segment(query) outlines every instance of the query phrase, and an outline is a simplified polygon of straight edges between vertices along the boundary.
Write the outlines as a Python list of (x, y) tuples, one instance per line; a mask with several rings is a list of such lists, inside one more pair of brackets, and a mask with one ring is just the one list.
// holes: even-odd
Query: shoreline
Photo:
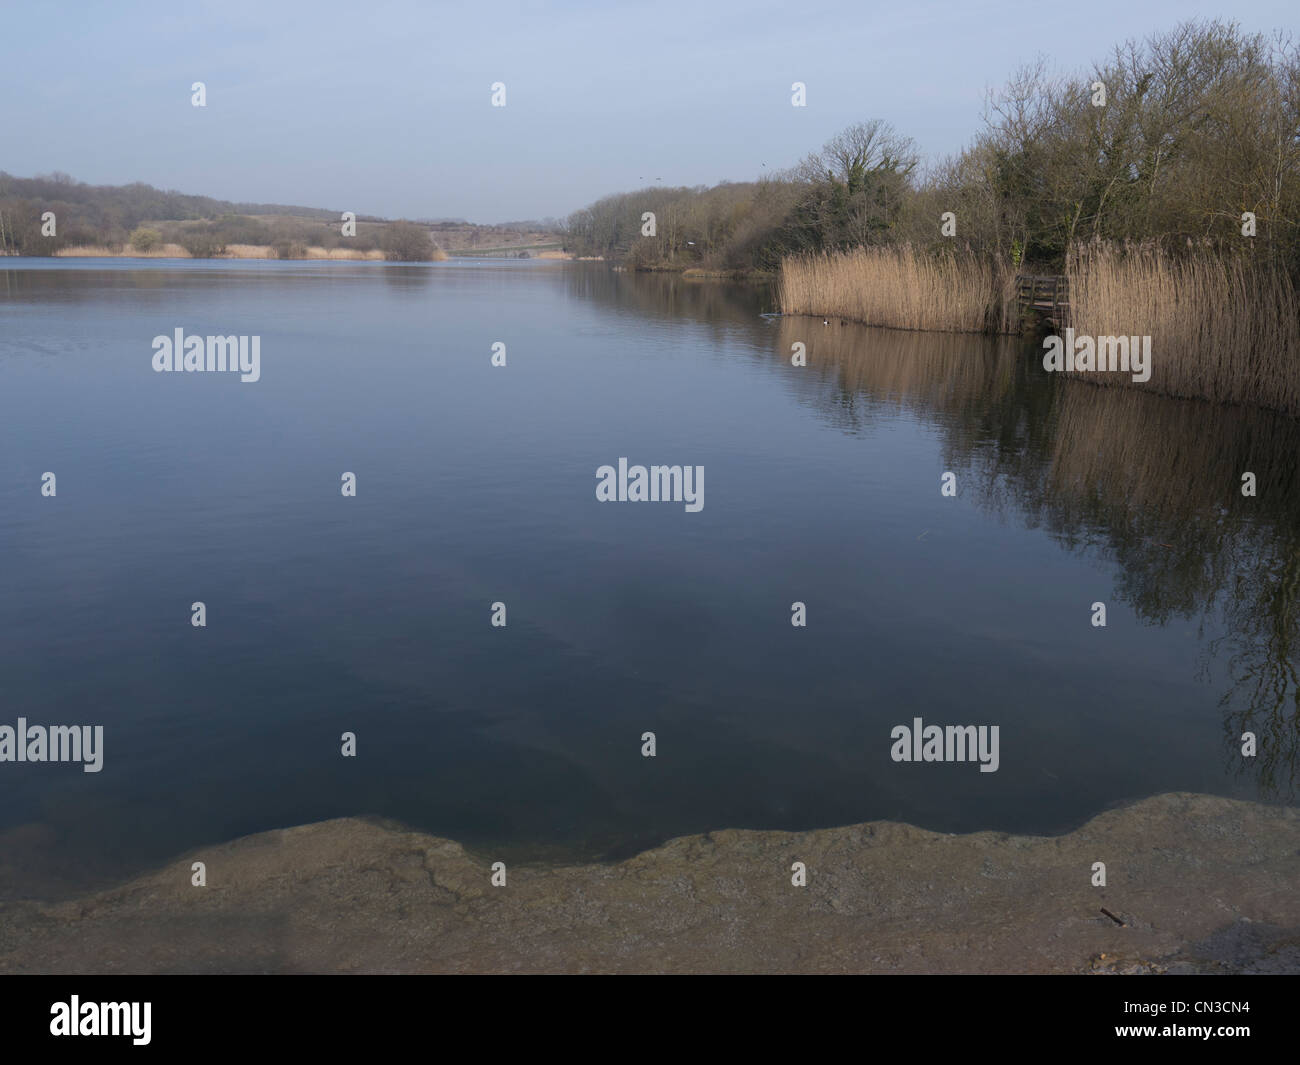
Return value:
[[(24, 257), (48, 259), (166, 260), (262, 260), (303, 262), (312, 261), (389, 263), (382, 250), (361, 251), (339, 248), (329, 249), (317, 246), (307, 246), (305, 255), (280, 256), (273, 245), (230, 245), (225, 252), (208, 256), (194, 256), (179, 245), (170, 244), (145, 252), (129, 249), (117, 250), (100, 246), (74, 246), (62, 249), (50, 255)], [(486, 249), (481, 254), (472, 249), (449, 251), (438, 249), (430, 262), (448, 261), (458, 258), (483, 258), (516, 261), (521, 256), (506, 254), (511, 249)], [(573, 257), (566, 253), (547, 250), (528, 254), (525, 258), (548, 261), (572, 261)], [(534, 252), (530, 247), (517, 250)], [(0, 256), (1, 259), (20, 256)]]
[[(194, 256), (179, 244), (160, 244), (145, 252), (126, 246), (120, 249), (99, 245), (76, 245), (61, 249), (46, 257), (55, 259), (70, 258), (167, 260), (218, 259), (232, 260), (238, 259), (277, 260), (281, 258), (273, 245), (229, 245), (225, 251), (209, 256)], [(307, 246), (304, 255), (290, 257), (282, 261), (384, 261), (384, 252), (377, 250), (361, 251), (341, 248), (329, 249), (317, 246)]]
[[(19, 901), (0, 906), (0, 972), (149, 972), (1300, 972), (1300, 809), (1174, 792), (1102, 813), (1065, 836), (949, 835), (885, 821), (795, 833), (735, 829), (679, 838), (615, 864), (519, 865), (506, 869), (506, 886), (493, 886), (492, 856), (468, 853), (460, 844), (384, 822), (352, 817), (266, 832), (197, 850), (118, 886), (64, 902)], [(190, 885), (194, 861), (206, 863), (207, 887)], [(1096, 861), (1107, 863), (1107, 887), (1091, 886)], [(807, 886), (791, 885), (793, 862), (806, 864)]]

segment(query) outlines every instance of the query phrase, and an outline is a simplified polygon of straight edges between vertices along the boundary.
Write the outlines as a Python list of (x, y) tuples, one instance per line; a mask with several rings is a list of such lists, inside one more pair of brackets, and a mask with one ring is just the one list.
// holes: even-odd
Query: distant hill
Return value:
[[(119, 186), (86, 184), (60, 172), (25, 179), (0, 171), (0, 254), (50, 255), (77, 248), (124, 249), (135, 230), (145, 226), (158, 232), (159, 241), (184, 247), (193, 255), (222, 254), (226, 245), (279, 246), (283, 257), (301, 257), (298, 248), (338, 249), (341, 210), (280, 204), (243, 203), (158, 189), (142, 182)], [(486, 226), (446, 219), (422, 223), (439, 249), (455, 253), (496, 252), (559, 246), (559, 224), (553, 220)], [(390, 220), (374, 215), (357, 215), (357, 234), (346, 242), (348, 248), (361, 254), (380, 248)], [(57, 220), (57, 235), (52, 238), (41, 234), (41, 215), (53, 211)]]
[[(98, 227), (116, 227), (129, 230), (146, 221), (211, 219), (226, 215), (280, 215), (322, 220), (336, 220), (342, 212), (323, 208), (270, 204), (240, 203), (156, 188), (143, 182), (119, 186), (85, 184), (61, 172), (24, 179), (0, 171), (0, 201), (15, 199), (40, 201), (45, 204), (62, 204), (69, 215), (68, 222)], [(359, 220), (384, 221), (379, 216), (359, 216)], [(58, 210), (57, 206), (46, 206), (46, 210)]]

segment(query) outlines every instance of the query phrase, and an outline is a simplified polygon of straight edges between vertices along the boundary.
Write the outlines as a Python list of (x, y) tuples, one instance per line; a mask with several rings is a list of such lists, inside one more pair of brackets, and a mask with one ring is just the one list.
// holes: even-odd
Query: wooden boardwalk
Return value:
[(1069, 297), (1067, 280), (1064, 275), (1018, 275), (1016, 279), (1018, 299), (1021, 309), (1035, 313), (1045, 321), (1058, 328), (1066, 324), (1069, 308)]

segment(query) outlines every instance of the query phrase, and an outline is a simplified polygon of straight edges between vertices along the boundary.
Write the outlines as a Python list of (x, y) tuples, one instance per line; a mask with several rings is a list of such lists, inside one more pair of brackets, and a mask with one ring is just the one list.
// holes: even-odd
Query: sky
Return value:
[[(1295, 28), (1296, 0), (1104, 0), (929, 3), (922, 0), (775, 3), (759, 0), (633, 3), (473, 0), (467, 3), (315, 2), (40, 2), (0, 0), (7, 49), (0, 71), (0, 169), (23, 178), (58, 170), (95, 185), (133, 182), (236, 201), (303, 205), (392, 217), (461, 218), (480, 223), (561, 217), (604, 195), (652, 185), (694, 185), (749, 180), (793, 164), (849, 124), (879, 117), (913, 139), (929, 160), (959, 151), (978, 129), (987, 89), (999, 87), (1018, 66), (1041, 56), (1059, 73), (1083, 72), (1124, 39), (1144, 37), (1191, 18), (1231, 18), (1250, 32)], [(191, 106), (191, 85), (206, 86), (206, 107)], [(806, 107), (793, 107), (791, 86), (806, 85)], [(492, 85), (505, 84), (505, 107), (492, 106)]]

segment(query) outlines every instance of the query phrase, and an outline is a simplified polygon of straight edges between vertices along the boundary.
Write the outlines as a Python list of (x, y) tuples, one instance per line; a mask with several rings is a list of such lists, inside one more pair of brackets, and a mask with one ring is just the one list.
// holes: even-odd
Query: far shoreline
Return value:
[(44, 256), (7, 256), (0, 259), (0, 265), (8, 258), (45, 259), (62, 259), (188, 261), (222, 261), (259, 260), (298, 262), (316, 261), (393, 263), (416, 261), (432, 262), (449, 261), (459, 258), (487, 258), (508, 261), (532, 260), (553, 261), (574, 261), (570, 253), (548, 250), (535, 252), (527, 248), (517, 249), (527, 255), (510, 255), (507, 249), (486, 249), (480, 255), (471, 250), (444, 251), (438, 248), (430, 260), (388, 260), (382, 250), (358, 251), (340, 248), (307, 247), (305, 255), (281, 256), (272, 245), (230, 245), (224, 252), (208, 256), (194, 256), (179, 245), (167, 244), (146, 252), (129, 249), (118, 250), (100, 246), (72, 246)]

